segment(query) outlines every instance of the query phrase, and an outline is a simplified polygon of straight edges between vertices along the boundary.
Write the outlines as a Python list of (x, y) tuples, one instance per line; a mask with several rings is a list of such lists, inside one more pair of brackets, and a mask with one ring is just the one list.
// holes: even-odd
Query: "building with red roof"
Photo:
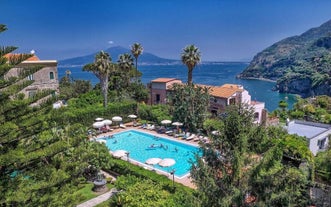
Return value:
[[(17, 65), (6, 73), (4, 77), (6, 79), (13, 77), (19, 77), (23, 72), (29, 68), (41, 67), (41, 69), (32, 74), (26, 76), (24, 80), (30, 80), (34, 82), (23, 89), (19, 92), (24, 94), (26, 98), (34, 96), (37, 92), (42, 90), (49, 89), (54, 91), (54, 94), (59, 92), (59, 85), (57, 65), (57, 60), (40, 60), (34, 53), (33, 55)], [(14, 54), (10, 53), (3, 56), (8, 60), (8, 63), (16, 58), (19, 59), (23, 54)], [(19, 81), (22, 82), (23, 80)]]
[[(254, 111), (254, 118), (256, 123), (261, 123), (265, 122), (267, 117), (267, 113), (264, 102), (252, 101), (248, 91), (244, 89), (243, 85), (231, 84), (225, 84), (221, 86), (216, 86), (196, 84), (202, 87), (206, 87), (209, 89), (209, 93), (212, 97), (210, 100), (209, 111), (215, 115), (222, 113), (228, 105), (241, 103), (250, 105)], [(172, 90), (172, 85), (176, 83), (177, 84), (183, 84), (181, 80), (174, 78), (158, 78), (151, 81), (148, 85), (150, 91), (150, 95), (149, 104), (165, 104), (167, 96)]]
[(182, 81), (178, 79), (174, 78), (159, 78), (152, 80), (150, 84), (148, 86), (150, 90), (150, 95), (149, 104), (153, 105), (154, 104), (166, 104), (167, 95), (172, 91), (172, 88), (173, 84), (182, 84)]

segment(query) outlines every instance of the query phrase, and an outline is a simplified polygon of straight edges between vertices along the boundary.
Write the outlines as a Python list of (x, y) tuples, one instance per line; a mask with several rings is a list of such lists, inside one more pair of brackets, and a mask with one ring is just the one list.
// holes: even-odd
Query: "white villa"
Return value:
[(324, 150), (327, 149), (329, 141), (329, 137), (331, 136), (331, 125), (324, 124), (311, 122), (295, 120), (288, 122), (287, 126), (286, 128), (289, 134), (297, 134), (297, 135), (305, 137), (307, 139), (310, 151), (315, 155), (319, 152)]

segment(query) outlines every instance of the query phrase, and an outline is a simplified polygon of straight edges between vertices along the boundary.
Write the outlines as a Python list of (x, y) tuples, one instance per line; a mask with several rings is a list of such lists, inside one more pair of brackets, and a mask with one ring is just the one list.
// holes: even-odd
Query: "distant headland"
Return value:
[(257, 54), (246, 69), (236, 77), (238, 78), (249, 79), (255, 78), (261, 80), (271, 80), (277, 82), (276, 89), (283, 93), (287, 93), (298, 94), (304, 97), (319, 95), (326, 95), (331, 96), (331, 20), (318, 27), (313, 28), (298, 36), (295, 36), (284, 39), (274, 44)]

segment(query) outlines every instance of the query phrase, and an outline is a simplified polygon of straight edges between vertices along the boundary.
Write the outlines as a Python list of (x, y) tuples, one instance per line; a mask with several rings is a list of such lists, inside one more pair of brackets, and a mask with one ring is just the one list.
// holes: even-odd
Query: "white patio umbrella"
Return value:
[(113, 152), (112, 155), (117, 158), (120, 158), (125, 156), (129, 153), (127, 151), (123, 150), (117, 150)]
[(113, 118), (112, 116), (112, 121), (117, 122), (118, 122), (122, 121), (122, 117), (118, 116), (114, 116)]
[(103, 118), (99, 117), (94, 120), (97, 122), (99, 122), (105, 120)]
[(182, 126), (184, 124), (180, 122), (173, 122), (172, 125), (176, 126), (179, 127), (177, 126)]
[(169, 167), (175, 164), (176, 162), (174, 159), (170, 158), (166, 158), (162, 160), (158, 163), (161, 167)]
[(136, 126), (136, 120), (135, 120), (137, 117), (137, 115), (131, 114), (127, 116), (129, 117), (128, 118), (132, 119), (133, 121), (132, 120), (133, 126)]
[(129, 115), (128, 114), (128, 118), (135, 119), (137, 118), (137, 116), (133, 114)]
[(161, 124), (168, 125), (166, 124), (171, 124), (172, 123), (171, 120), (163, 120), (162, 119)]
[(154, 165), (159, 163), (162, 159), (160, 158), (150, 158), (146, 160), (145, 163), (149, 165)]
[(172, 124), (174, 127), (175, 125), (178, 131), (180, 129), (178, 128), (184, 124), (180, 122), (173, 122)]
[(111, 125), (112, 123), (112, 121), (108, 119), (101, 121), (105, 124), (103, 125)]
[(114, 122), (118, 122), (118, 123), (122, 121), (122, 117), (118, 116), (114, 116), (113, 118), (112, 116), (112, 121)]
[(94, 127), (92, 128), (98, 128), (98, 129), (104, 126), (105, 124), (101, 121), (96, 121), (98, 122), (94, 122), (92, 126)]

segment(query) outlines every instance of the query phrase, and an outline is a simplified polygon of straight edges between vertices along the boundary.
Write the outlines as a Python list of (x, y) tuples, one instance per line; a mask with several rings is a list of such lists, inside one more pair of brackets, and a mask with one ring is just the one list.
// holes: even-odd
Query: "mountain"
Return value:
[[(162, 58), (155, 55), (147, 52), (143, 52), (143, 53), (138, 59), (138, 64), (172, 64), (179, 63), (179, 60), (175, 60)], [(63, 66), (82, 65), (93, 62), (96, 54), (98, 53), (96, 52), (94, 53), (89, 55), (72, 58), (59, 61), (59, 65)], [(118, 60), (119, 55), (126, 53), (132, 54), (130, 53), (132, 52), (128, 49), (120, 46), (115, 46), (117, 47), (111, 47), (104, 51), (108, 53), (109, 53), (112, 58), (112, 61), (115, 62)]]
[(298, 36), (295, 36), (284, 39), (272, 45), (256, 55), (245, 70), (237, 78), (252, 78), (273, 80), (277, 82), (275, 89), (281, 92), (298, 94), (304, 97), (307, 97), (317, 95), (327, 95), (331, 96), (331, 20), (318, 27), (313, 28)]

